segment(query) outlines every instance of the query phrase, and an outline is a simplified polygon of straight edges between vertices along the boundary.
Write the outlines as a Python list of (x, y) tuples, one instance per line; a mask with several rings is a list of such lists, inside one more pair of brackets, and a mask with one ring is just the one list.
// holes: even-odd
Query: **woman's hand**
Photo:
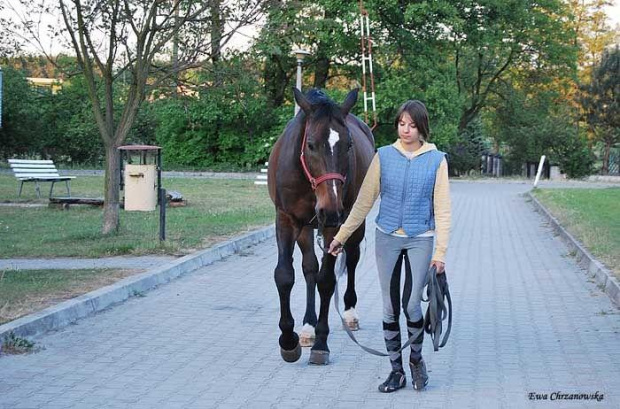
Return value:
[(431, 265), (429, 266), (433, 267), (433, 265), (436, 269), (436, 274), (438, 275), (444, 273), (445, 269), (445, 263), (437, 260), (432, 260)]
[(328, 253), (334, 256), (336, 256), (340, 253), (342, 252), (342, 244), (338, 241), (334, 239), (330, 244), (328, 251)]

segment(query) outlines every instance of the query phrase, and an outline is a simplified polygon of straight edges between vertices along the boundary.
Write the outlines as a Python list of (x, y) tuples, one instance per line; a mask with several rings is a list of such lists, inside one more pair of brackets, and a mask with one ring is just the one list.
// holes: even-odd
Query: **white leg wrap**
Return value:
[(351, 330), (355, 330), (359, 329), (359, 317), (355, 308), (350, 308), (344, 312), (343, 316), (347, 325)]
[(315, 338), (315, 327), (309, 324), (304, 324), (304, 325), (299, 334), (300, 344), (303, 347), (309, 347), (313, 346)]

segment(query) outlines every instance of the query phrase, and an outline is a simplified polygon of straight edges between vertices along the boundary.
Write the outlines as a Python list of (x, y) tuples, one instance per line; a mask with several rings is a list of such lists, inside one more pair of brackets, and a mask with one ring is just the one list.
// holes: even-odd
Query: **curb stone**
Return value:
[(611, 271), (610, 271), (600, 262), (576, 239), (567, 231), (563, 228), (557, 219), (545, 208), (543, 204), (534, 197), (531, 192), (527, 192), (526, 196), (531, 199), (536, 209), (549, 220), (554, 231), (558, 233), (561, 238), (569, 248), (569, 252), (573, 254), (579, 266), (595, 279), (597, 284), (602, 287), (605, 293), (617, 307), (620, 307), (620, 285), (618, 281)]
[(0, 326), (0, 348), (5, 337), (11, 333), (19, 337), (31, 337), (68, 326), (78, 320), (118, 304), (168, 282), (180, 276), (216, 262), (275, 236), (275, 226), (271, 225), (248, 233), (214, 246), (183, 257), (148, 271), (121, 280), (113, 284), (82, 295), (32, 314), (14, 320)]

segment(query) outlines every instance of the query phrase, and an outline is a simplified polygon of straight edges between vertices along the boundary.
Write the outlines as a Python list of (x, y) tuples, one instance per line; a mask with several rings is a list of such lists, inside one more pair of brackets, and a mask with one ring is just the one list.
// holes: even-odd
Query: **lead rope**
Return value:
[[(433, 341), (434, 350), (437, 351), (438, 347), (442, 347), (446, 344), (452, 325), (452, 306), (450, 294), (445, 279), (445, 273), (443, 273), (447, 300), (449, 307), (449, 314), (446, 309), (441, 291), (435, 291), (435, 301), (431, 301), (427, 310), (424, 325), (425, 330), (430, 334)], [(338, 283), (346, 268), (346, 255), (344, 251), (338, 255), (336, 262), (335, 274), (336, 280), (334, 291), (334, 305), (346, 332), (352, 340), (354, 342), (365, 351), (376, 356), (387, 357), (394, 355), (396, 357), (413, 343), (415, 336), (410, 337), (404, 345), (399, 350), (389, 354), (375, 350), (360, 343), (348, 326), (339, 308), (339, 298)], [(432, 281), (437, 282), (436, 268), (433, 266), (428, 270), (427, 286), (431, 286), (433, 286)], [(448, 315), (448, 326), (442, 342), (438, 346), (442, 327), (441, 322)], [(427, 330), (427, 317), (432, 320), (428, 323), (429, 330)], [(435, 285), (434, 290), (440, 290), (439, 285)], [(437, 308), (440, 308), (440, 314), (437, 314)], [(427, 287), (427, 292), (432, 290)], [(432, 328), (433, 332), (429, 332)]]

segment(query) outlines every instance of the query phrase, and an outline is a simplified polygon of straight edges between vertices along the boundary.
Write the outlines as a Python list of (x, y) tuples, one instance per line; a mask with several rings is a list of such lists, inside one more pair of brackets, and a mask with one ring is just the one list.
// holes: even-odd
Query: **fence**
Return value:
[(481, 174), (488, 176), (501, 177), (503, 174), (503, 160), (501, 155), (497, 154), (489, 154), (485, 153), (481, 155)]

